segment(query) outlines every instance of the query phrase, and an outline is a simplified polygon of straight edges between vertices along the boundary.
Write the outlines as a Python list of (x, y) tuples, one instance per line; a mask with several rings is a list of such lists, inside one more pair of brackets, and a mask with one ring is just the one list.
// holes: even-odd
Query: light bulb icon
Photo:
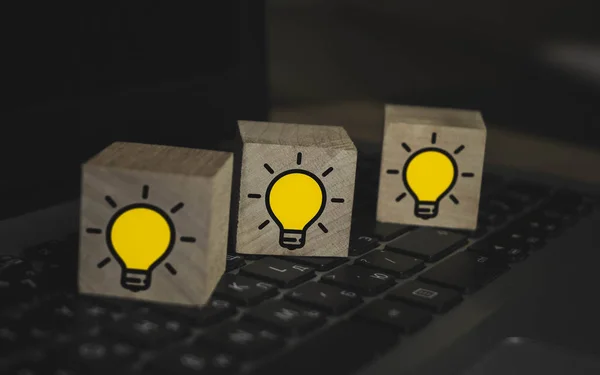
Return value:
[(326, 191), (320, 179), (310, 172), (300, 169), (292, 169), (284, 172), (275, 177), (267, 188), (266, 197), (266, 204), (268, 212), (280, 229), (279, 240), (279, 245), (293, 251), (305, 245), (307, 229), (315, 222), (324, 210), (326, 201)]
[[(108, 205), (116, 211), (109, 220), (105, 230), (98, 228), (90, 227), (86, 228), (86, 233), (95, 235), (103, 234), (109, 251), (121, 268), (120, 285), (131, 292), (138, 292), (147, 290), (151, 287), (153, 271), (164, 262), (165, 267), (171, 275), (176, 275), (177, 271), (173, 265), (165, 261), (173, 249), (177, 240), (175, 226), (172, 219), (166, 211), (152, 204), (145, 202), (135, 202), (118, 209), (118, 203), (108, 194), (104, 199)], [(175, 214), (185, 206), (180, 201), (169, 210), (170, 214)], [(111, 257), (106, 257), (97, 264), (97, 268), (103, 268), (111, 262)], [(149, 185), (144, 185), (142, 191), (142, 199), (147, 200), (149, 196)], [(181, 236), (178, 240), (182, 242), (195, 243), (195, 237)]]
[[(318, 176), (314, 173), (305, 169), (297, 168), (291, 168), (277, 174), (269, 164), (265, 163), (264, 168), (268, 173), (274, 176), (267, 186), (264, 196), (264, 202), (267, 211), (273, 222), (278, 226), (279, 230), (277, 236), (279, 246), (291, 251), (305, 247), (308, 238), (307, 232), (316, 223), (318, 228), (325, 234), (329, 233), (328, 229), (322, 222), (318, 222), (328, 203), (328, 196), (326, 186), (323, 182), (335, 169), (331, 166), (326, 169)], [(344, 204), (346, 199), (334, 197), (329, 199), (332, 204)], [(301, 167), (303, 156), (299, 151), (296, 155), (296, 165)], [(246, 196), (252, 199), (262, 199), (263, 195), (259, 193), (251, 193)], [(272, 221), (267, 219), (258, 226), (257, 230), (263, 230)]]
[(123, 208), (114, 215), (109, 224), (106, 234), (106, 239), (109, 249), (122, 268), (121, 279), (121, 286), (134, 292), (150, 288), (152, 272), (168, 255), (173, 248), (175, 237), (175, 228), (170, 218), (160, 208), (147, 204), (133, 204)]
[[(434, 146), (426, 147), (413, 151), (407, 143), (401, 143), (402, 149), (411, 154), (407, 159), (402, 170), (402, 179), (407, 190), (414, 200), (414, 215), (419, 218), (425, 220), (437, 217), (439, 213), (440, 202), (447, 196), (456, 206), (460, 203), (457, 197), (450, 193), (457, 182), (459, 174), (459, 169), (455, 157), (465, 149), (464, 145), (458, 146), (452, 154), (442, 148)], [(387, 169), (386, 174), (399, 175), (401, 170), (395, 169)], [(474, 173), (468, 172), (462, 172), (459, 177), (474, 178)], [(406, 197), (407, 193), (402, 193), (395, 198), (395, 202), (400, 202)], [(438, 135), (434, 132), (431, 137), (431, 145), (436, 144)]]
[(415, 200), (414, 215), (423, 219), (429, 219), (437, 216), (438, 214), (440, 200), (446, 196), (452, 188), (456, 182), (457, 176), (457, 166), (455, 161), (450, 154), (444, 150), (437, 148), (425, 148), (416, 152), (410, 156), (405, 165), (403, 172), (403, 177), (408, 191)]

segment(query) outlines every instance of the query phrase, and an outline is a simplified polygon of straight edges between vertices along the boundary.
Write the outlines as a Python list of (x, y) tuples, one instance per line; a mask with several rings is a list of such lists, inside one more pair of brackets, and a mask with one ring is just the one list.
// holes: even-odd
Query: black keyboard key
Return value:
[(330, 285), (314, 282), (310, 282), (296, 288), (285, 296), (285, 298), (302, 305), (310, 306), (323, 311), (327, 313), (336, 315), (341, 314), (358, 305), (363, 301), (355, 292), (346, 290)]
[(561, 217), (554, 218), (546, 215), (542, 212), (536, 212), (529, 214), (517, 221), (513, 226), (532, 236), (539, 237), (543, 239), (557, 236), (563, 228), (565, 223)]
[(455, 255), (443, 262), (422, 273), (419, 277), (422, 281), (452, 288), (464, 293), (471, 293), (476, 291), (502, 274), (509, 268), (507, 264), (494, 258), (483, 256), (474, 252), (466, 251)]
[(363, 267), (348, 265), (335, 270), (321, 277), (321, 281), (325, 283), (338, 286), (342, 288), (351, 290), (363, 295), (368, 296), (376, 295), (382, 291), (387, 289), (394, 285), (395, 281), (393, 277), (385, 273), (369, 270)]
[(386, 249), (396, 252), (403, 253), (430, 262), (434, 262), (448, 255), (464, 244), (468, 240), (466, 235), (433, 228), (419, 228), (387, 244)]
[(378, 356), (386, 352), (398, 342), (398, 336), (392, 331), (361, 322), (349, 321), (343, 321), (332, 326), (309, 340), (303, 342), (289, 351), (253, 371), (250, 375), (304, 375), (324, 373), (341, 375), (352, 373)]
[(251, 309), (244, 315), (243, 319), (261, 324), (283, 334), (290, 335), (295, 335), (302, 334), (320, 326), (325, 323), (325, 314), (309, 307), (304, 307), (297, 305), (285, 300), (272, 300), (264, 303)]
[(214, 292), (214, 295), (220, 298), (232, 301), (240, 305), (247, 306), (254, 305), (278, 294), (278, 289), (272, 284), (265, 282), (238, 275), (226, 274), (221, 279)]
[(30, 263), (20, 258), (9, 255), (0, 255), (0, 281), (4, 281), (10, 283), (17, 283), (22, 280), (27, 279), (36, 275)]
[(70, 344), (66, 349), (63, 347), (57, 355), (59, 363), (58, 367), (62, 370), (67, 372), (71, 371), (77, 374), (80, 373), (94, 375), (103, 375), (123, 367), (130, 364), (137, 359), (139, 352), (135, 347), (126, 343), (111, 342), (110, 340), (95, 338), (90, 338)]
[(193, 326), (203, 327), (218, 323), (236, 314), (237, 313), (237, 309), (234, 304), (229, 301), (217, 298), (213, 298), (205, 305), (201, 308), (184, 307), (174, 306), (160, 306), (167, 314), (176, 319), (181, 320)]
[(548, 188), (541, 185), (535, 184), (529, 182), (521, 181), (514, 181), (507, 184), (504, 190), (509, 195), (515, 197), (525, 203), (534, 203), (539, 201), (547, 196), (549, 192)]
[(522, 248), (528, 251), (531, 250), (535, 250), (540, 248), (546, 243), (542, 237), (531, 234), (525, 228), (514, 225), (509, 225), (508, 227), (503, 229), (493, 236), (493, 240), (498, 244), (504, 245), (508, 247), (513, 247)]
[(292, 287), (310, 279), (315, 276), (313, 268), (297, 264), (272, 257), (266, 257), (255, 262), (240, 269), (240, 273), (255, 278), (271, 282), (282, 288)]
[(131, 343), (137, 346), (151, 348), (160, 346), (167, 342), (172, 342), (176, 340), (184, 338), (190, 331), (189, 327), (176, 320), (170, 319), (159, 314), (147, 313), (143, 314), (141, 313), (132, 315), (106, 327), (109, 334), (113, 336)]
[(427, 309), (433, 312), (438, 313), (446, 312), (458, 304), (462, 301), (462, 297), (460, 293), (454, 290), (430, 284), (426, 284), (419, 281), (411, 281), (389, 292), (386, 297), (390, 299), (400, 300), (408, 304)]
[(521, 261), (528, 257), (528, 253), (523, 246), (512, 246), (508, 244), (504, 245), (499, 243), (482, 241), (484, 242), (475, 244), (467, 249), (480, 255), (487, 257), (493, 257), (507, 263), (513, 263)]
[(239, 268), (245, 265), (246, 264), (244, 259), (242, 256), (235, 254), (227, 254), (226, 257), (226, 272)]
[(238, 322), (229, 322), (214, 328), (198, 338), (198, 343), (206, 343), (222, 349), (242, 358), (256, 360), (260, 357), (271, 353), (282, 347), (284, 342), (283, 337), (272, 330), (244, 321)]
[(385, 325), (402, 333), (409, 334), (417, 331), (429, 323), (433, 316), (427, 311), (415, 308), (399, 302), (384, 300), (376, 300), (361, 308), (354, 316), (355, 319), (361, 319), (378, 324)]
[(492, 212), (500, 212), (506, 214), (515, 214), (522, 211), (526, 206), (527, 202), (522, 199), (522, 197), (507, 194), (503, 191), (502, 193), (496, 194), (491, 197), (487, 198), (484, 202), (484, 207), (486, 207)]
[(155, 375), (166, 375), (164, 374), (177, 375), (211, 374), (229, 374), (237, 370), (239, 366), (239, 362), (236, 357), (226, 352), (222, 352), (195, 345), (191, 346), (179, 346), (169, 349), (152, 360), (144, 368), (144, 373)]
[(360, 236), (350, 241), (349, 252), (349, 256), (359, 256), (369, 251), (374, 249), (381, 244), (374, 238), (366, 236)]
[(382, 241), (389, 241), (411, 230), (413, 227), (401, 224), (387, 223), (376, 222), (374, 232), (374, 236)]
[(423, 269), (426, 266), (422, 260), (399, 254), (390, 251), (376, 250), (355, 261), (355, 264), (358, 265), (374, 269), (393, 275), (397, 277), (405, 278)]
[(296, 263), (307, 265), (313, 268), (318, 271), (328, 271), (348, 261), (347, 257), (287, 257), (285, 258)]
[(9, 353), (10, 351), (17, 350), (30, 343), (27, 341), (31, 338), (28, 333), (28, 327), (21, 325), (17, 323), (11, 324), (7, 322), (0, 322), (0, 352), (5, 353)]
[(506, 215), (500, 213), (494, 212), (488, 212), (482, 209), (480, 209), (478, 216), (478, 225), (491, 226), (498, 226), (506, 221)]

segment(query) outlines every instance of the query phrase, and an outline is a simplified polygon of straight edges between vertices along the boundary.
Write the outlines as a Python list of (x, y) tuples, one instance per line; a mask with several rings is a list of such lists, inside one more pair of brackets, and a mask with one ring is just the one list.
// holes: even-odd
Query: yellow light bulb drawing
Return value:
[(122, 267), (121, 284), (124, 288), (134, 291), (149, 289), (153, 269), (164, 259), (168, 256), (173, 247), (175, 236), (175, 229), (169, 217), (161, 210), (156, 207), (146, 204), (136, 204), (125, 207), (115, 214), (108, 227), (107, 234), (107, 243), (112, 253)]
[[(154, 205), (147, 203), (134, 203), (124, 206), (116, 211), (109, 220), (105, 232), (102, 228), (92, 227), (85, 228), (87, 234), (98, 235), (103, 233), (108, 249), (121, 268), (120, 286), (130, 291), (137, 292), (151, 288), (153, 270), (166, 259), (173, 249), (176, 241), (176, 231), (173, 221), (165, 211)], [(109, 195), (105, 195), (105, 201), (113, 210), (118, 208), (118, 203)], [(170, 209), (170, 214), (177, 214), (184, 206), (183, 202), (179, 202)], [(111, 261), (111, 257), (105, 257), (96, 266), (101, 269), (108, 265)], [(164, 266), (172, 276), (178, 272), (172, 264), (165, 262)], [(190, 243), (196, 242), (196, 237), (181, 236), (178, 241)], [(144, 185), (142, 191), (142, 199), (149, 200), (149, 185)]]
[[(402, 176), (405, 187), (414, 199), (414, 216), (424, 220), (435, 218), (438, 214), (440, 201), (447, 196), (456, 206), (460, 203), (457, 197), (450, 193), (457, 181), (458, 173), (458, 166), (453, 156), (444, 149), (436, 147), (425, 147), (411, 154), (405, 162), (402, 172)], [(457, 156), (465, 149), (465, 145), (459, 145), (452, 153)], [(400, 175), (400, 169), (388, 169), (386, 173), (392, 175)], [(400, 202), (408, 195), (404, 192), (395, 198), (395, 202)], [(459, 176), (469, 178), (474, 177), (474, 173), (468, 172), (462, 172)], [(407, 143), (401, 143), (402, 148), (409, 153), (413, 151)], [(437, 133), (433, 132), (431, 136), (431, 144), (437, 144)]]
[(414, 215), (423, 219), (428, 219), (437, 216), (439, 207), (440, 200), (450, 191), (456, 182), (457, 174), (457, 168), (456, 163), (450, 154), (443, 150), (438, 148), (424, 148), (413, 154), (406, 162), (403, 173), (403, 179), (408, 190), (415, 200)]
[(313, 174), (307, 171), (299, 169), (294, 169), (283, 172), (273, 179), (266, 192), (266, 206), (270, 215), (280, 228), (279, 241), (280, 246), (293, 250), (304, 246), (306, 239), (306, 231), (318, 218), (324, 210), (326, 201), (326, 193), (322, 182)]

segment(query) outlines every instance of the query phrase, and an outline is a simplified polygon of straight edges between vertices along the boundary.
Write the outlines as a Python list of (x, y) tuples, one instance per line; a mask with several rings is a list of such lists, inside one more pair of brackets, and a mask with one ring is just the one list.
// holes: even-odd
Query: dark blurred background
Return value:
[(2, 154), (5, 179), (28, 185), (77, 185), (79, 164), (115, 139), (218, 149), (218, 141), (232, 137), (236, 119), (296, 121), (345, 125), (353, 137), (377, 142), (381, 135), (383, 102), (480, 109), (490, 128), (508, 132), (491, 138), (498, 140), (490, 151), (513, 147), (505, 142), (520, 140), (521, 135), (570, 144), (575, 150), (586, 149), (585, 161), (598, 156), (600, 110), (600, 28), (597, 23), (600, 6), (598, 0), (520, 0), (486, 1), (466, 0), (444, 1), (363, 0), (195, 1), (171, 2), (131, 0), (97, 2), (30, 2), (11, 5), (4, 55), (9, 67), (5, 68)]

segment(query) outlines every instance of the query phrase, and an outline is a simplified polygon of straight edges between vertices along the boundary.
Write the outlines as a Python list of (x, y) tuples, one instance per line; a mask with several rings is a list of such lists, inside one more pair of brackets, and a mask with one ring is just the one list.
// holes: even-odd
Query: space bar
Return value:
[(258, 375), (309, 375), (323, 373), (330, 375), (347, 375), (353, 373), (380, 354), (384, 353), (398, 342), (399, 337), (394, 333), (379, 327), (360, 322), (345, 321), (335, 325), (280, 356), (257, 369), (253, 374)]

